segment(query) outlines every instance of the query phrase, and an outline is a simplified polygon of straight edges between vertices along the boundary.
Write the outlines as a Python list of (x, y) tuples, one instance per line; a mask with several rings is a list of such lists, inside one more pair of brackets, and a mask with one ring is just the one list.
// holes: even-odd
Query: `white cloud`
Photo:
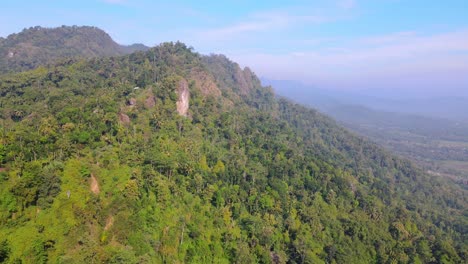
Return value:
[(403, 76), (425, 76), (427, 83), (443, 74), (450, 74), (452, 79), (446, 80), (455, 84), (458, 77), (461, 82), (467, 79), (468, 65), (468, 30), (463, 30), (452, 32), (422, 36), (412, 32), (403, 32), (379, 36), (373, 36), (359, 39), (343, 40), (342, 45), (336, 47), (318, 50), (299, 50), (292, 52), (280, 54), (257, 53), (253, 54), (230, 54), (233, 59), (238, 61), (243, 65), (248, 65), (260, 75), (268, 78), (279, 79), (296, 79), (326, 85), (333, 84), (343, 88), (358, 83), (364, 83), (368, 80), (377, 79), (390, 81)]
[(365, 37), (361, 39), (360, 40), (361, 43), (370, 45), (375, 44), (386, 44), (405, 41), (409, 40), (417, 36), (417, 33), (413, 31), (405, 31), (403, 32), (398, 32), (390, 34), (383, 35), (377, 36)]
[(127, 2), (127, 0), (101, 0), (104, 2), (110, 4), (123, 4)]
[(196, 33), (205, 37), (219, 39), (232, 37), (236, 37), (243, 34), (264, 32), (272, 30), (279, 31), (277, 30), (285, 29), (296, 24), (318, 24), (327, 22), (333, 20), (333, 18), (316, 15), (302, 15), (292, 14), (285, 12), (259, 12), (261, 13), (256, 13), (250, 16), (245, 20), (222, 27), (214, 28), (200, 31)]

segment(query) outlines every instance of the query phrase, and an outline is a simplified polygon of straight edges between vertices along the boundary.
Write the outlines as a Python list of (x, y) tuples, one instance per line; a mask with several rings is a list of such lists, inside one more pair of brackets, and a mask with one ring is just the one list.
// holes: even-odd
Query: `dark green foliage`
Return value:
[[(10, 72), (28, 70), (66, 58), (85, 58), (109, 56), (123, 55), (142, 50), (148, 50), (148, 47), (141, 44), (136, 44), (129, 46), (122, 46), (114, 42), (108, 34), (100, 29), (95, 27), (64, 26), (57, 28), (45, 28), (37, 26), (26, 29), (19, 33), (10, 35), (7, 38), (0, 41), (0, 74)], [(60, 81), (65, 76), (56, 75), (51, 72), (51, 76), (56, 81)]]
[(6, 155), (6, 149), (4, 145), (2, 144), (0, 144), (0, 165), (2, 165), (4, 163)]
[[(0, 248), (9, 258), (29, 263), (229, 263), (461, 263), (467, 254), (466, 239), (466, 191), (448, 181), (427, 175), (408, 161), (394, 156), (365, 140), (350, 133), (316, 111), (275, 97), (270, 88), (264, 88), (249, 69), (243, 70), (223, 56), (202, 57), (181, 43), (165, 43), (146, 52), (138, 52), (127, 56), (61, 63), (51, 67), (0, 77), (2, 167), (8, 168), (0, 186), (0, 237), (8, 239), (8, 244)], [(180, 116), (176, 109), (180, 82), (189, 83), (190, 106), (187, 118)], [(208, 79), (217, 80), (210, 93), (199, 84), (206, 84)]]
[(4, 240), (0, 242), (0, 263), (4, 263), (8, 260), (11, 248), (10, 250), (10, 248), (7, 240)]

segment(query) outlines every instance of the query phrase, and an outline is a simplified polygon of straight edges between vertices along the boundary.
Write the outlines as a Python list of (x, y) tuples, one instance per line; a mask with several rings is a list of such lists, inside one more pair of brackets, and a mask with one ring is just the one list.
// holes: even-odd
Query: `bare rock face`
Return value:
[(189, 107), (189, 101), (190, 95), (187, 82), (184, 78), (183, 80), (179, 81), (178, 89), (177, 91), (178, 95), (178, 99), (176, 103), (178, 113), (183, 116), (187, 116)]
[(114, 217), (111, 215), (110, 214), (106, 220), (106, 224), (104, 228), (105, 231), (109, 230), (113, 225), (114, 221)]
[(215, 79), (204, 71), (198, 69), (194, 69), (190, 74), (190, 79), (195, 81), (195, 86), (199, 88), (201, 91), (203, 95), (211, 95), (217, 97), (221, 96), (221, 92), (216, 84), (216, 83)]
[(255, 75), (251, 70), (250, 68), (246, 67), (245, 67), (243, 71), (244, 79), (245, 77), (246, 82), (248, 82), (249, 89), (253, 89), (254, 87), (254, 81)]
[(123, 113), (119, 113), (119, 121), (123, 124), (128, 124), (130, 123), (130, 119), (129, 116)]
[(156, 105), (156, 101), (154, 96), (152, 95), (151, 95), (147, 97), (144, 103), (145, 107), (148, 108), (152, 108)]
[(251, 80), (252, 76), (252, 72), (247, 68), (244, 70), (243, 70), (239, 67), (238, 66), (235, 74), (234, 77), (235, 80), (238, 84), (242, 94), (248, 94), (248, 93), (253, 87), (252, 81)]
[(137, 100), (134, 98), (132, 98), (127, 101), (127, 105), (131, 106), (132, 107), (136, 106)]
[(100, 188), (98, 182), (96, 178), (92, 173), (91, 176), (91, 180), (90, 187), (91, 191), (95, 194), (99, 194), (100, 192)]

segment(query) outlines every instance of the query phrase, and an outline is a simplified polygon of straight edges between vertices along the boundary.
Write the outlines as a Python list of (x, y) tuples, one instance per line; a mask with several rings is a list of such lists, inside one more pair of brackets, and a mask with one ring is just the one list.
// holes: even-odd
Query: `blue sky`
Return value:
[(0, 19), (0, 36), (4, 37), (28, 27), (38, 25), (49, 27), (64, 25), (92, 25), (105, 29), (118, 43), (127, 44), (138, 42), (152, 46), (165, 41), (183, 41), (200, 53), (223, 53), (243, 66), (248, 66), (261, 76), (273, 79), (290, 79), (299, 80), (322, 88), (350, 90), (379, 90), (418, 91), (444, 95), (468, 94), (468, 1), (458, 0), (435, 1), (405, 0), (255, 1), (180, 1), (118, 0), (85, 0), (77, 1), (45, 0), (39, 1), (3, 0)]

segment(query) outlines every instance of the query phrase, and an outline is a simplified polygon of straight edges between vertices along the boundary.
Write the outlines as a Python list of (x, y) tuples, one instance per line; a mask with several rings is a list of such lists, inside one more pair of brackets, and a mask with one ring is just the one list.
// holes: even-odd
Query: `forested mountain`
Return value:
[(141, 44), (135, 44), (128, 46), (119, 45), (105, 32), (99, 28), (86, 26), (64, 26), (57, 28), (45, 28), (37, 26), (26, 29), (19, 33), (9, 35), (6, 39), (0, 38), (0, 73), (12, 72), (32, 69), (40, 65), (50, 63), (63, 58), (73, 58), (77, 57), (86, 58), (130, 54), (129, 53), (140, 50), (146, 50), (149, 48)]
[(421, 116), (438, 119), (446, 119), (451, 121), (468, 123), (468, 97), (464, 95), (458, 96), (438, 96), (432, 97), (421, 92), (419, 98), (396, 89), (392, 92), (384, 91), (378, 87), (372, 90), (358, 91), (348, 91), (328, 89), (323, 89), (296, 81), (288, 80), (278, 80), (262, 79), (263, 85), (271, 85), (279, 95), (285, 96), (303, 104), (310, 105), (322, 111), (327, 111), (333, 108), (345, 106), (362, 106), (372, 110), (383, 112), (403, 114), (415, 116)]
[(146, 51), (118, 57), (62, 61), (54, 65), (0, 77), (0, 262), (13, 263), (462, 263), (468, 258), (467, 237), (467, 192), (443, 179), (428, 175), (406, 160), (398, 158), (342, 128), (329, 118), (315, 111), (283, 99), (277, 99), (270, 87), (262, 87), (256, 76), (220, 55), (201, 56), (180, 43), (166, 43)]

